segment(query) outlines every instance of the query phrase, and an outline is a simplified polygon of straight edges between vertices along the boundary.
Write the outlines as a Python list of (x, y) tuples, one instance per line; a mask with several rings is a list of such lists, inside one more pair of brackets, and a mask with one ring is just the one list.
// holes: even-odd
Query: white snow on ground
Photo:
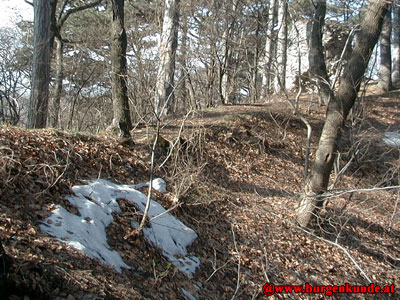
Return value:
[[(159, 178), (157, 178), (152, 181), (152, 188), (162, 193), (167, 193), (166, 184), (166, 183), (163, 179)], [(150, 182), (146, 182), (148, 183), (144, 183), (138, 184), (133, 186), (133, 188), (138, 189), (145, 187), (149, 187), (150, 186)]]
[[(72, 214), (60, 206), (56, 206), (52, 213), (40, 226), (41, 230), (83, 252), (92, 258), (96, 258), (105, 263), (111, 265), (120, 273), (122, 268), (129, 269), (128, 265), (124, 263), (118, 252), (111, 249), (107, 242), (105, 229), (113, 222), (112, 213), (121, 213), (117, 199), (126, 199), (135, 203), (138, 208), (143, 212), (146, 204), (146, 196), (135, 189), (149, 185), (149, 183), (138, 185), (118, 185), (106, 180), (99, 179), (90, 181), (87, 185), (75, 186), (71, 189), (75, 195), (65, 197), (69, 202), (78, 209), (80, 216)], [(143, 232), (146, 239), (153, 246), (161, 249), (163, 255), (181, 271), (187, 275), (192, 277), (201, 261), (196, 257), (188, 255), (186, 248), (192, 244), (197, 237), (196, 233), (166, 211), (160, 204), (151, 200), (149, 212), (150, 228), (144, 228)], [(154, 179), (153, 186), (157, 191), (166, 192), (166, 182), (161, 179)], [(135, 228), (138, 224), (132, 224)]]
[(383, 138), (383, 142), (389, 146), (394, 147), (400, 147), (400, 133), (396, 132), (386, 132), (383, 134), (387, 137), (385, 138)]

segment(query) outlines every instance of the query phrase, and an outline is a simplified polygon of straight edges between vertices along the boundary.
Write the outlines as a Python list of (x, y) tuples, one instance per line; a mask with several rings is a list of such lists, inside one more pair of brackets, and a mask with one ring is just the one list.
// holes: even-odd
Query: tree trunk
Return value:
[[(187, 66), (187, 60), (188, 38), (188, 18), (186, 15), (183, 21), (182, 37), (181, 52), (181, 75), (182, 89), (183, 103), (188, 96), (189, 100), (188, 103), (191, 109), (197, 109), (197, 105), (195, 97), (195, 94), (191, 79), (191, 76)], [(189, 98), (188, 95), (189, 93)]]
[(316, 0), (314, 2), (315, 10), (311, 34), (309, 56), (310, 73), (315, 78), (319, 93), (320, 101), (321, 104), (327, 105), (329, 101), (333, 96), (333, 93), (331, 89), (329, 84), (329, 80), (326, 67), (322, 41), (323, 32), (322, 31), (324, 27), (326, 10), (326, 0)]
[(225, 31), (224, 36), (225, 43), (224, 44), (224, 59), (222, 64), (219, 69), (219, 92), (221, 100), (221, 104), (224, 105), (230, 103), (231, 93), (230, 91), (231, 87), (231, 60), (232, 54), (231, 43), (228, 31)]
[(28, 113), (27, 128), (45, 128), (46, 126), (48, 110), (50, 67), (50, 49), (51, 33), (50, 29), (51, 23), (51, 17), (50, 0), (37, 0), (33, 2), (34, 4), (34, 37), (33, 60), (32, 71), (30, 103)]
[(393, 86), (397, 88), (400, 87), (400, 0), (394, 0), (395, 4), (393, 6), (393, 23), (392, 21), (393, 27), (393, 41), (392, 45), (393, 53), (393, 65), (392, 82)]
[[(188, 76), (187, 68), (186, 64), (187, 54), (187, 36), (188, 32), (187, 15), (184, 15), (182, 19), (182, 36), (180, 48), (181, 55), (180, 58), (180, 68), (181, 66), (179, 80), (182, 97), (180, 104), (183, 109), (185, 109), (185, 107), (192, 107), (190, 100), (188, 102), (187, 100), (188, 96), (187, 95), (188, 93), (186, 76)], [(176, 102), (174, 107), (178, 108), (179, 106)]]
[(275, 58), (276, 51), (276, 34), (275, 25), (277, 21), (277, 12), (278, 0), (274, 0), (270, 5), (268, 15), (268, 26), (265, 45), (264, 66), (263, 70), (262, 85), (262, 94), (263, 98), (266, 98), (268, 94), (270, 89), (271, 75), (271, 69), (272, 63)]
[(252, 103), (256, 103), (258, 100), (258, 87), (257, 83), (259, 66), (259, 51), (260, 53), (259, 44), (259, 36), (261, 20), (260, 12), (258, 12), (257, 15), (257, 23), (255, 35), (256, 42), (255, 45), (254, 53), (253, 64), (251, 67), (252, 72), (251, 81), (251, 90), (250, 94), (252, 102)]
[(130, 130), (133, 128), (132, 125), (129, 106), (129, 101), (127, 91), (127, 86), (126, 82), (127, 78), (127, 62), (126, 57), (127, 41), (127, 37), (124, 25), (124, 0), (111, 0), (112, 8), (111, 35), (111, 43), (112, 83), (113, 115), (113, 120), (112, 129), (118, 129), (117, 133), (122, 137), (130, 137)]
[(216, 74), (215, 70), (217, 69), (216, 66), (216, 62), (214, 57), (212, 57), (211, 60), (210, 65), (206, 67), (207, 80), (206, 89), (207, 93), (205, 107), (209, 108), (213, 106), (215, 92), (214, 94), (214, 85)]
[(171, 103), (173, 102), (174, 88), (175, 59), (178, 40), (179, 10), (179, 4), (180, 0), (165, 0), (165, 8), (159, 52), (159, 65), (156, 84), (155, 105), (155, 113), (158, 119), (170, 113)]
[(297, 220), (301, 226), (307, 226), (314, 214), (315, 209), (320, 205), (316, 197), (326, 191), (336, 151), (337, 143), (341, 135), (342, 128), (349, 112), (352, 107), (357, 96), (364, 73), (368, 65), (369, 59), (381, 32), (383, 21), (389, 5), (386, 1), (372, 0), (367, 10), (350, 59), (343, 74), (337, 93), (331, 100), (328, 105), (326, 118), (315, 157), (310, 176), (307, 181), (305, 188), (304, 195), (301, 200), (297, 212)]
[(380, 65), (379, 86), (385, 91), (390, 91), (392, 88), (392, 82), (391, 78), (392, 74), (391, 63), (392, 63), (391, 54), (391, 32), (392, 28), (391, 23), (391, 12), (389, 9), (385, 15), (385, 19), (383, 24), (382, 31), (380, 37)]
[(59, 124), (59, 120), (60, 106), (62, 89), (63, 81), (63, 49), (64, 45), (62, 40), (61, 40), (57, 37), (55, 37), (56, 43), (56, 73), (55, 88), (53, 104), (53, 108), (51, 114), (51, 126), (55, 128), (57, 128)]
[(56, 14), (57, 8), (57, 4), (58, 0), (50, 0), (50, 6), (51, 10), (50, 17), (50, 23), (51, 21), (50, 28), (51, 35), (50, 44), (50, 51), (52, 51), (54, 47), (54, 41), (56, 36), (60, 37), (59, 34), (59, 28), (57, 27)]
[(280, 6), (278, 14), (279, 23), (278, 30), (277, 57), (276, 71), (275, 90), (280, 91), (286, 88), (286, 77), (287, 55), (288, 29), (288, 5), (287, 0), (282, 0)]
[(221, 99), (221, 104), (223, 105), (231, 103), (232, 98), (231, 87), (232, 82), (231, 73), (231, 63), (232, 51), (228, 37), (225, 37), (225, 44), (224, 48), (225, 51), (224, 60), (219, 72), (220, 76), (219, 87)]
[(233, 49), (234, 29), (236, 22), (236, 15), (238, 7), (239, 2), (238, 0), (234, 0), (231, 2), (227, 1), (227, 9), (225, 21), (225, 29), (223, 37), (224, 43), (224, 48), (223, 50), (224, 54), (222, 66), (220, 66), (219, 75), (220, 80), (219, 85), (219, 91), (221, 99), (222, 105), (226, 104), (233, 103), (234, 94), (233, 87), (233, 65), (232, 67), (233, 59)]
[(68, 3), (68, 1), (64, 1), (62, 10), (59, 14), (57, 19), (56, 13), (58, 0), (50, 0), (51, 12), (51, 31), (50, 50), (52, 51), (54, 47), (54, 41), (56, 41), (56, 71), (55, 88), (51, 111), (50, 114), (50, 125), (53, 127), (58, 127), (60, 122), (59, 118), (61, 97), (63, 86), (63, 59), (64, 41), (61, 34), (62, 27), (69, 17), (73, 14), (96, 6), (100, 4), (103, 0), (97, 0), (91, 3), (87, 3), (80, 6), (76, 6), (69, 9), (65, 12), (65, 7)]

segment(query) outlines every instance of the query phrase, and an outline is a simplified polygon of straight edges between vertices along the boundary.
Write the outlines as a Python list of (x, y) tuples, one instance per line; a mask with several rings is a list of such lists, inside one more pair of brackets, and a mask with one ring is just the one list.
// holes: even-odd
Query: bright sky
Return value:
[(33, 21), (33, 7), (25, 2), (24, 0), (0, 0), (0, 27), (13, 27), (17, 22), (22, 20)]

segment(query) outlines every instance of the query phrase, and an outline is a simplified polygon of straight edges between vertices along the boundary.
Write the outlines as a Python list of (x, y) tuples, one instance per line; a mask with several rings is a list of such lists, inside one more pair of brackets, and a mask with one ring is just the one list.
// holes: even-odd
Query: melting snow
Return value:
[[(143, 213), (146, 203), (146, 196), (135, 189), (145, 186), (149, 186), (149, 183), (137, 185), (118, 185), (105, 180), (90, 180), (87, 185), (75, 186), (72, 189), (74, 196), (67, 196), (66, 199), (79, 210), (80, 216), (72, 214), (59, 205), (52, 211), (52, 215), (45, 220), (40, 226), (42, 230), (88, 255), (114, 267), (119, 272), (124, 268), (130, 268), (122, 259), (118, 252), (111, 249), (107, 242), (105, 229), (113, 222), (112, 213), (121, 213), (117, 200), (123, 198), (135, 203)], [(164, 256), (180, 270), (188, 276), (192, 276), (200, 264), (200, 260), (193, 256), (188, 256), (187, 247), (191, 245), (197, 237), (196, 233), (166, 211), (160, 204), (151, 200), (149, 212), (150, 226), (142, 231), (147, 241), (156, 248), (160, 248)], [(153, 187), (160, 192), (166, 192), (166, 182), (160, 178), (153, 180)], [(133, 228), (138, 224), (132, 223)]]
[[(163, 179), (159, 178), (157, 178), (152, 181), (152, 188), (162, 193), (167, 193), (166, 184), (166, 183)], [(148, 183), (144, 183), (138, 184), (133, 186), (133, 188), (138, 189), (145, 187), (149, 187), (150, 186), (150, 182), (146, 182)]]
[(385, 138), (383, 138), (383, 142), (389, 146), (394, 147), (400, 147), (400, 133), (394, 132), (386, 132), (383, 134), (387, 137)]

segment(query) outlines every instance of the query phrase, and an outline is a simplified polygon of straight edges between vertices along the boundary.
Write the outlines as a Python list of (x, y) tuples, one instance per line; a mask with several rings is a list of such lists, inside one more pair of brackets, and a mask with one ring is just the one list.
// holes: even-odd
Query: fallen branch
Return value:
[(367, 188), (363, 189), (352, 189), (343, 191), (336, 193), (325, 193), (321, 195), (325, 197), (323, 198), (328, 198), (339, 197), (343, 195), (348, 193), (363, 192), (369, 192), (387, 190), (400, 189), (400, 185), (396, 186), (380, 187)]
[(307, 230), (299, 226), (297, 226), (297, 228), (310, 235), (320, 240), (335, 246), (342, 250), (349, 258), (367, 281), (370, 283), (372, 283), (371, 279), (368, 276), (349, 252), (348, 250), (339, 244), (318, 236)]

